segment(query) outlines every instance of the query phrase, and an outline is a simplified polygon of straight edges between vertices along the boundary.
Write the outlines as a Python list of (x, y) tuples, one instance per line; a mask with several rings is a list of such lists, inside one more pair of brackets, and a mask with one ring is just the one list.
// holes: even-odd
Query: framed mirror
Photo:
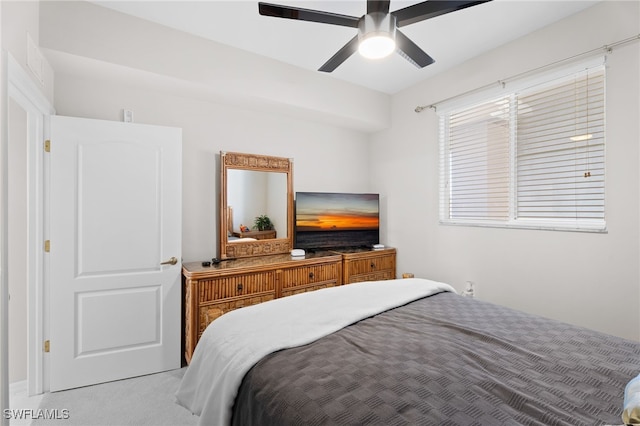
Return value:
[(283, 253), (289, 253), (293, 244), (293, 161), (288, 158), (221, 151), (220, 156), (221, 173), (219, 238), (220, 242), (219, 253), (220, 259), (241, 258)]

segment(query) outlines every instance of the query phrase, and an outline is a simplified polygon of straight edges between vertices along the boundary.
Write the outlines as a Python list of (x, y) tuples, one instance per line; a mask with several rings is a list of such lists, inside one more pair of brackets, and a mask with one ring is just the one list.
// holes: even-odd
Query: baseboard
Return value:
[[(9, 384), (9, 405), (11, 410), (26, 410), (30, 412), (34, 411), (38, 409), (43, 397), (43, 395), (28, 396), (28, 383), (25, 379), (25, 381), (14, 382)], [(32, 423), (32, 417), (19, 418), (17, 417), (10, 419), (10, 424), (13, 426), (30, 426)]]
[(27, 394), (28, 386), (28, 382), (25, 380), (16, 382), (9, 384), (9, 391), (10, 397), (16, 395), (22, 395), (26, 396)]

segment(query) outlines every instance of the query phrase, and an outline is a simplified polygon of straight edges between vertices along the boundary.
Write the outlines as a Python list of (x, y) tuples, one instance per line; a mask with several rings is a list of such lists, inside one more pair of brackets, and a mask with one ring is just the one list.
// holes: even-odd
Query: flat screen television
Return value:
[(379, 194), (353, 193), (303, 192), (297, 192), (295, 200), (295, 235), (294, 248), (304, 249), (309, 251), (333, 249), (366, 247), (371, 248), (372, 245), (379, 243)]

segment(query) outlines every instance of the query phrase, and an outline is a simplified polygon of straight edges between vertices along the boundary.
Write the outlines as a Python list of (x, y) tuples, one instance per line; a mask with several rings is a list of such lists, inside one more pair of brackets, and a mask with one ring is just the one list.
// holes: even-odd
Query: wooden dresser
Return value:
[(345, 250), (340, 252), (343, 258), (343, 284), (346, 284), (367, 281), (396, 279), (396, 248), (385, 248), (376, 250), (362, 249)]
[(289, 254), (282, 254), (224, 261), (216, 265), (204, 268), (200, 262), (183, 263), (184, 289), (184, 308), (185, 322), (184, 327), (185, 355), (186, 361), (190, 362), (197, 342), (208, 324), (226, 312), (277, 298), (299, 293), (342, 284), (342, 276), (343, 258), (341, 254), (333, 252), (308, 254), (302, 259), (293, 260)]

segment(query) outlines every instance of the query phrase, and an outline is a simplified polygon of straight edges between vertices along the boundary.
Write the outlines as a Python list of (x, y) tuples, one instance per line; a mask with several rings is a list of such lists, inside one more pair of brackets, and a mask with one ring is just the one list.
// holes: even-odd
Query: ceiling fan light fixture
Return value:
[(370, 59), (380, 59), (389, 55), (395, 51), (396, 45), (394, 40), (387, 35), (372, 35), (360, 41), (358, 49), (359, 53), (364, 57)]
[(364, 16), (360, 21), (358, 26), (359, 30), (359, 38), (358, 51), (364, 57), (370, 59), (378, 59), (386, 57), (395, 51), (396, 47), (395, 37), (396, 23), (396, 17), (390, 14), (376, 13), (371, 13)]

